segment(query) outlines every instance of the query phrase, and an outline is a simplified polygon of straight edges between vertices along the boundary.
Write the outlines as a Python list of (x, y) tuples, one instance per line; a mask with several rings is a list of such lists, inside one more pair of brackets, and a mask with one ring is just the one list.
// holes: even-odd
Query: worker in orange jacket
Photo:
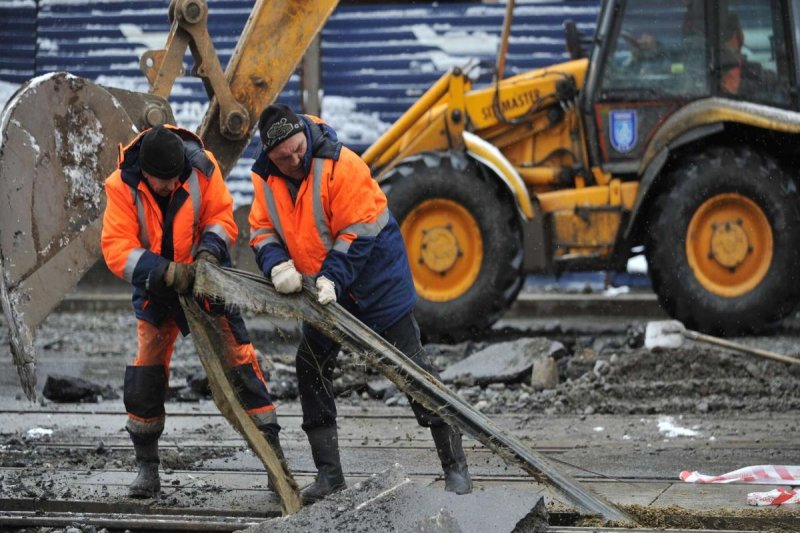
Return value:
[[(151, 497), (160, 491), (158, 441), (164, 427), (165, 415), (164, 403), (169, 377), (170, 360), (177, 334), (189, 334), (187, 321), (178, 301), (178, 295), (192, 293), (195, 262), (204, 261), (230, 267), (230, 247), (237, 235), (232, 198), (226, 187), (216, 159), (192, 132), (166, 124), (138, 134), (125, 148), (120, 147), (119, 166), (104, 182), (107, 199), (101, 239), (104, 258), (111, 271), (133, 285), (133, 305), (138, 323), (138, 352), (132, 364), (125, 369), (124, 401), (128, 417), (126, 428), (132, 440), (138, 465), (138, 475), (128, 489), (131, 497)], [(206, 305), (207, 310), (218, 317), (228, 340), (224, 347), (230, 380), (236, 388), (247, 411), (281, 458), (276, 412), (243, 321), (238, 313)]]
[[(421, 343), (419, 329), (413, 314), (416, 296), (404, 244), (397, 222), (388, 210), (386, 197), (372, 177), (366, 164), (354, 153), (338, 142), (334, 130), (315, 117), (296, 114), (286, 105), (272, 104), (264, 110), (258, 123), (263, 148), (252, 168), (254, 199), (250, 213), (251, 243), (259, 267), (280, 293), (301, 291), (303, 275), (314, 280), (320, 303), (327, 304), (336, 301), (429, 372), (437, 375)], [(296, 366), (303, 416), (303, 428), (307, 434), (318, 473), (314, 482), (303, 490), (301, 496), (305, 502), (313, 502), (345, 487), (339, 455), (335, 404), (331, 378), (340, 345), (305, 322), (296, 360)], [(462, 494), (470, 492), (472, 488), (460, 433), (443, 421), (441, 417), (411, 399), (411, 406), (420, 425), (430, 427), (445, 475), (446, 490)]]

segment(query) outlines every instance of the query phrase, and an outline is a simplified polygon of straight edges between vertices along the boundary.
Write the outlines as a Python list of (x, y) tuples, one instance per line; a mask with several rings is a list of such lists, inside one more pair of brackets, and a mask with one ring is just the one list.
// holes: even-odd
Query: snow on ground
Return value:
[(692, 437), (699, 436), (700, 432), (694, 429), (683, 427), (675, 423), (674, 417), (670, 416), (663, 416), (658, 418), (658, 426), (659, 432), (663, 433), (666, 438), (685, 437)]

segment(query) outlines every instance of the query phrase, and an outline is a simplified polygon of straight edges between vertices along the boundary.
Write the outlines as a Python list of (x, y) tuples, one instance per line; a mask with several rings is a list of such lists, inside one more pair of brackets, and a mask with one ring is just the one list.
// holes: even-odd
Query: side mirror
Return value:
[(565, 39), (566, 49), (571, 59), (580, 59), (586, 57), (586, 53), (583, 48), (581, 40), (582, 40), (582, 36), (575, 22), (571, 20), (567, 20), (563, 23), (565, 34)]

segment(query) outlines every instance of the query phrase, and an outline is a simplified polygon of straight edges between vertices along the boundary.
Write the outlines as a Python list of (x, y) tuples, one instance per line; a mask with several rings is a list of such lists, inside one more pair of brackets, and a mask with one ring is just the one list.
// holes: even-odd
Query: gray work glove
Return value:
[(335, 283), (324, 276), (319, 276), (316, 281), (316, 285), (318, 292), (318, 302), (323, 305), (327, 305), (337, 300), (336, 299)]
[(295, 268), (293, 260), (288, 260), (277, 265), (272, 268), (270, 273), (273, 285), (278, 293), (287, 294), (298, 292), (302, 290), (302, 276)]

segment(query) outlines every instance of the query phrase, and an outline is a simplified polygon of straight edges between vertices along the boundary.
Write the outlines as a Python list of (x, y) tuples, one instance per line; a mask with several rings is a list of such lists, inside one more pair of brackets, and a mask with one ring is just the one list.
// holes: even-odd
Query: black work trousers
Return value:
[[(340, 345), (329, 339), (323, 334), (305, 322), (302, 336), (296, 358), (296, 369), (303, 416), (303, 430), (335, 425), (337, 412), (331, 379)], [(421, 367), (438, 378), (438, 372), (434, 369), (426, 352), (420, 341), (420, 331), (414, 315), (410, 312), (392, 326), (378, 333)], [(419, 424), (424, 427), (439, 426), (445, 423), (440, 416), (427, 409), (409, 397), (410, 404)]]

